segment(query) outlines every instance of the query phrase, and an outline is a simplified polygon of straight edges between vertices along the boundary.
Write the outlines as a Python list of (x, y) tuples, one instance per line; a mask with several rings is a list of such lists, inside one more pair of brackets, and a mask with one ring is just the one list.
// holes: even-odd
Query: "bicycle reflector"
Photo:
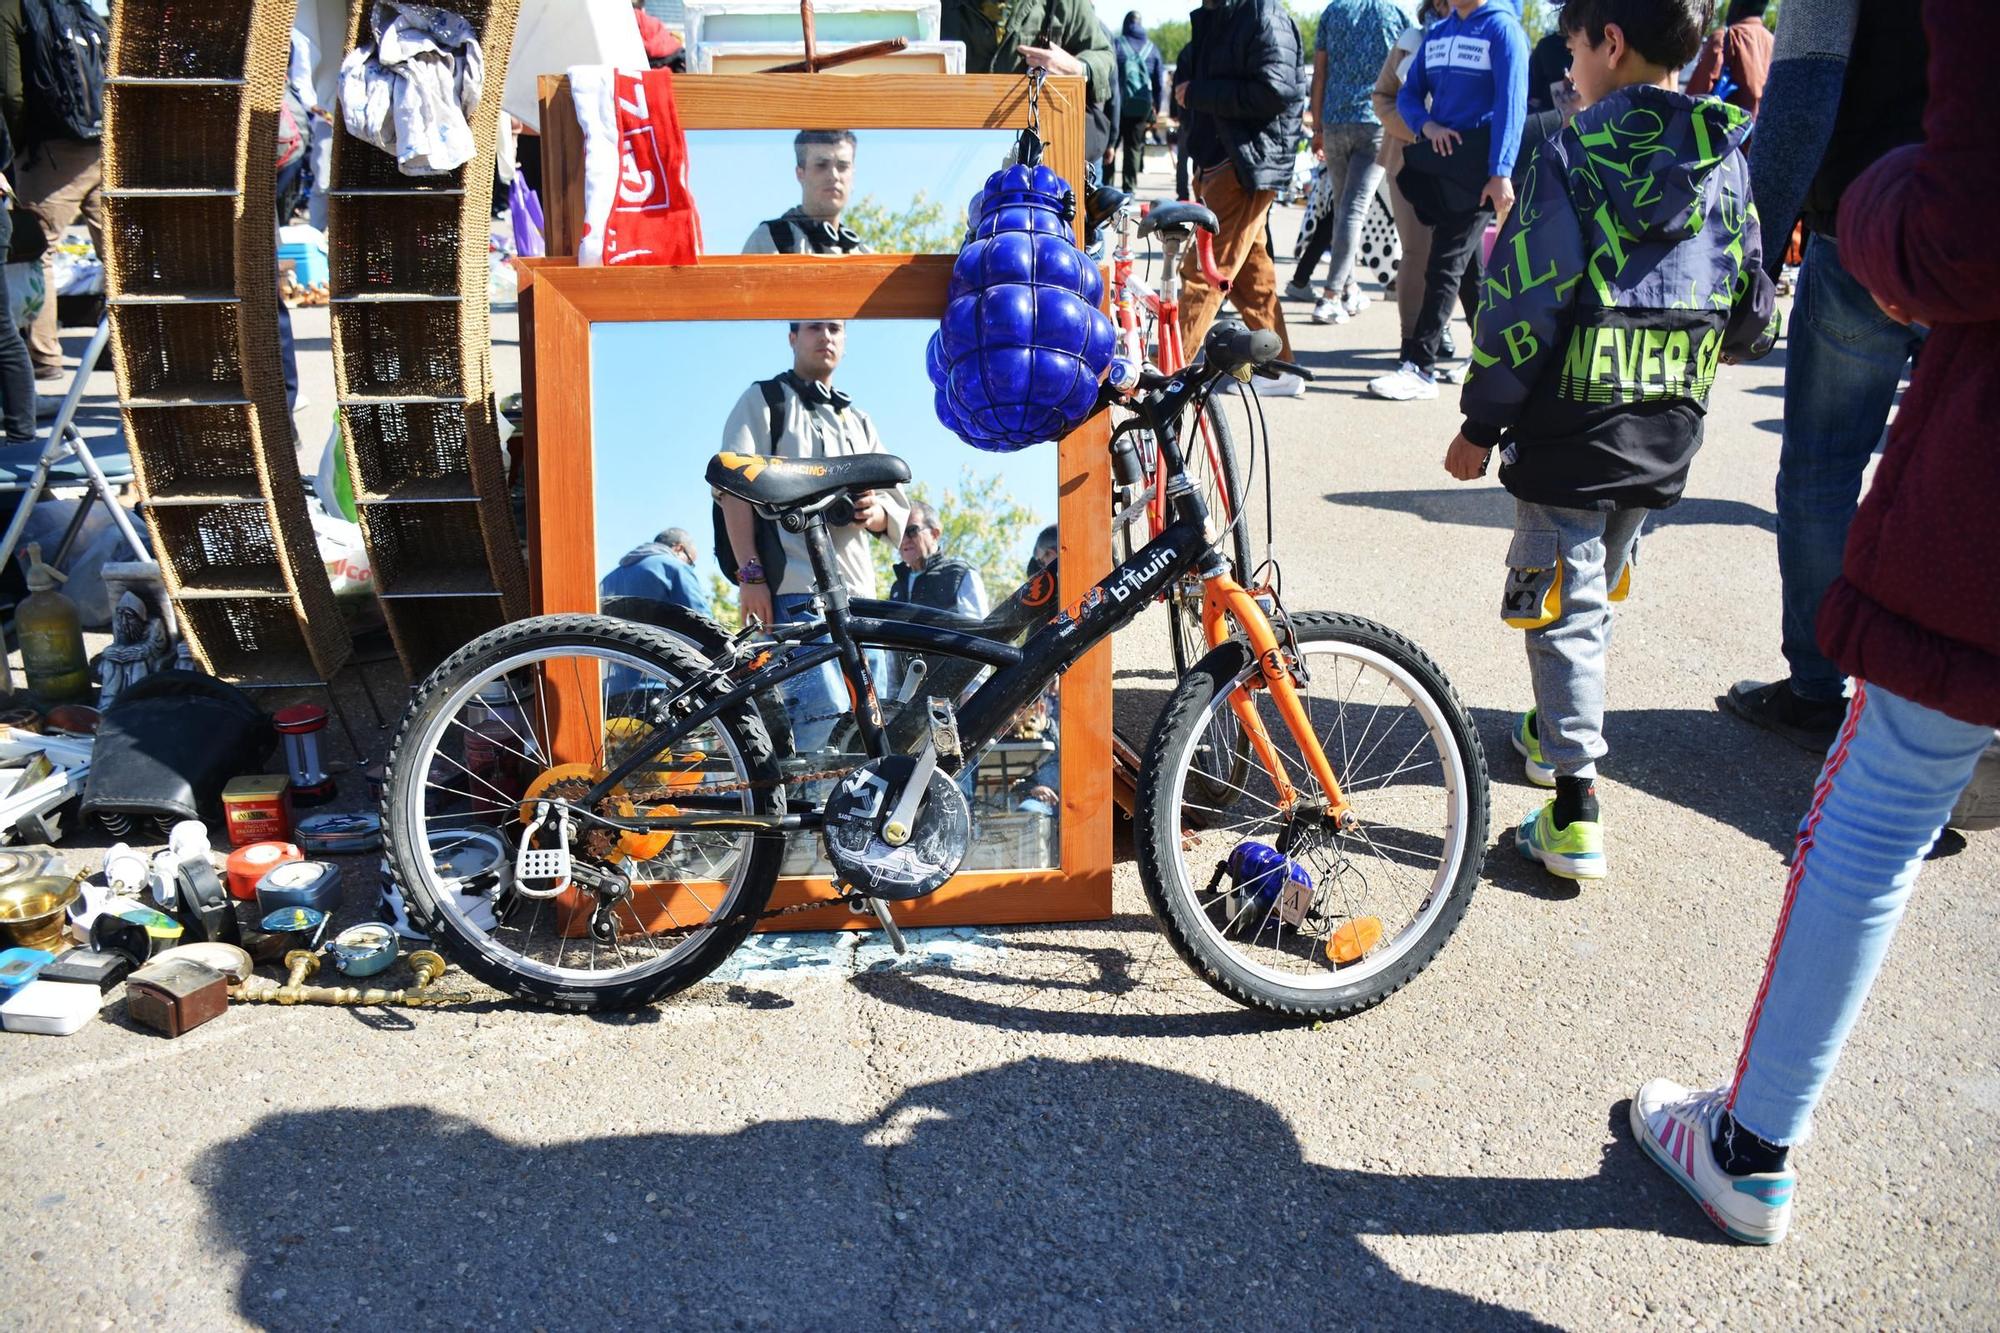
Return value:
[(1096, 406), (1099, 386), (1116, 346), (1111, 320), (1098, 308), (1103, 296), (1102, 272), (1073, 242), (1074, 195), (1067, 183), (1049, 167), (1016, 165), (993, 174), (969, 205), (967, 238), (954, 265), (946, 312), (925, 356), (939, 421), (973, 448), (1004, 453), (1063, 436), (1087, 419)]

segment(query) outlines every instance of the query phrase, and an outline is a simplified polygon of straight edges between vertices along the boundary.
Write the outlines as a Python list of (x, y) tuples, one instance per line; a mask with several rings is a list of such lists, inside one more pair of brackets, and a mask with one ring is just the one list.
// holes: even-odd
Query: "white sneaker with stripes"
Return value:
[(1654, 1079), (1641, 1086), (1631, 1103), (1630, 1122), (1634, 1137), (1647, 1154), (1697, 1201), (1713, 1222), (1732, 1238), (1748, 1244), (1771, 1245), (1783, 1239), (1789, 1226), (1796, 1175), (1792, 1170), (1735, 1176), (1721, 1170), (1710, 1147), (1714, 1128), (1725, 1107), (1727, 1089), (1693, 1091), (1667, 1079)]

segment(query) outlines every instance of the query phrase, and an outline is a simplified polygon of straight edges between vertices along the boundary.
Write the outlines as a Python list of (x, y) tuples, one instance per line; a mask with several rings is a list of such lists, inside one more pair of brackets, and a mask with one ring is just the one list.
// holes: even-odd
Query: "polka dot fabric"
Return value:
[(946, 313), (927, 350), (927, 370), (935, 390), (938, 419), (966, 443), (991, 452), (1009, 452), (1066, 435), (1090, 415), (1115, 346), (1114, 326), (1098, 307), (1104, 293), (1101, 272), (1073, 243), (1069, 186), (1050, 168), (1016, 166), (995, 173), (970, 203), (968, 237), (955, 263)]

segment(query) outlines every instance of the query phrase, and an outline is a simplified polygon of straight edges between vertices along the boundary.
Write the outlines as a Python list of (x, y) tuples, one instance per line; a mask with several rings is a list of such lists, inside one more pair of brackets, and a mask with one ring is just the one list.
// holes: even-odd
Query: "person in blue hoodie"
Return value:
[(1398, 369), (1369, 382), (1369, 393), (1396, 401), (1437, 398), (1437, 359), (1451, 308), (1468, 267), (1480, 264), (1480, 245), (1489, 218), (1505, 218), (1514, 201), (1513, 174), (1526, 114), (1529, 44), (1515, 5), (1508, 0), (1452, 0), (1452, 12), (1428, 30), (1397, 98), (1397, 110), (1420, 137), (1407, 151), (1398, 182), (1433, 238), (1424, 278), (1424, 296), (1412, 334), (1403, 341)]
[(1462, 392), (1463, 427), (1446, 452), (1445, 467), (1462, 481), (1483, 475), (1495, 446), (1503, 446), (1500, 479), (1517, 501), (1501, 617), (1525, 635), (1536, 708), (1519, 718), (1513, 738), (1530, 782), (1555, 792), (1516, 829), (1516, 850), (1560, 877), (1595, 881), (1608, 872), (1594, 779), (1602, 757), (1606, 664), (1613, 606), (1629, 592), (1638, 537), (1649, 512), (1677, 503), (1702, 438), (1706, 399), (1719, 362), (1762, 356), (1772, 343), (1774, 288), (1762, 265), (1760, 232), (1743, 151), (1751, 120), (1739, 107), (1675, 92), (1675, 72), (1694, 55), (1709, 24), (1714, 0), (1569, 0), (1559, 13), (1574, 58), (1570, 74), (1584, 106), (1573, 122), (1536, 146), (1483, 280), (1470, 375)]
[(699, 555), (692, 536), (684, 528), (672, 527), (660, 533), (654, 542), (644, 543), (622, 556), (618, 566), (604, 575), (600, 583), (601, 597), (638, 597), (683, 607), (705, 616), (713, 615), (711, 601), (694, 568)]

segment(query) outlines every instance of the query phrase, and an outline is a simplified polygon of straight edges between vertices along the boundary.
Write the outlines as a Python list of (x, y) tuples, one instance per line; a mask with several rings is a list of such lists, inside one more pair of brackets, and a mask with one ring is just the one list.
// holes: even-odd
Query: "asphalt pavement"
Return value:
[[(1290, 305), (1299, 358), (1319, 376), (1303, 400), (1266, 402), (1276, 542), (1288, 605), (1376, 617), (1429, 649), (1474, 711), (1493, 767), (1495, 846), (1465, 922), (1430, 970), (1374, 1011), (1318, 1027), (1276, 1024), (1239, 1009), (1190, 975), (1153, 924), (1122, 844), (1112, 920), (1072, 927), (943, 932), (897, 963), (875, 938), (767, 940), (712, 981), (652, 1011), (598, 1020), (483, 1003), (440, 1012), (242, 1008), (172, 1043), (130, 1026), (118, 1005), (72, 1039), (0, 1037), (0, 1278), (14, 1323), (63, 1328), (977, 1328), (1978, 1327), (1995, 1325), (1998, 999), (1991, 983), (2000, 835), (1975, 836), (1931, 864), (1805, 1148), (1793, 1237), (1769, 1252), (1730, 1244), (1630, 1142), (1623, 1101), (1649, 1075), (1719, 1083), (1729, 1072), (1779, 908), (1784, 852), (1817, 770), (1814, 758), (1717, 710), (1730, 682), (1781, 671), (1772, 508), (1783, 356), (1721, 374), (1687, 500), (1652, 527), (1612, 650), (1602, 799), (1613, 877), (1574, 893), (1519, 862), (1503, 835), (1534, 803), (1506, 740), (1531, 695), (1519, 637), (1497, 615), (1511, 503), (1495, 482), (1454, 483), (1440, 465), (1457, 420), (1452, 399), (1399, 406), (1362, 397), (1365, 379), (1394, 365), (1394, 303), (1378, 301), (1345, 327), (1313, 327)], [(1117, 641), (1120, 725), (1139, 728), (1168, 688), (1165, 624), (1156, 609)], [(324, 311), (300, 313), (310, 368), (324, 355)]]

